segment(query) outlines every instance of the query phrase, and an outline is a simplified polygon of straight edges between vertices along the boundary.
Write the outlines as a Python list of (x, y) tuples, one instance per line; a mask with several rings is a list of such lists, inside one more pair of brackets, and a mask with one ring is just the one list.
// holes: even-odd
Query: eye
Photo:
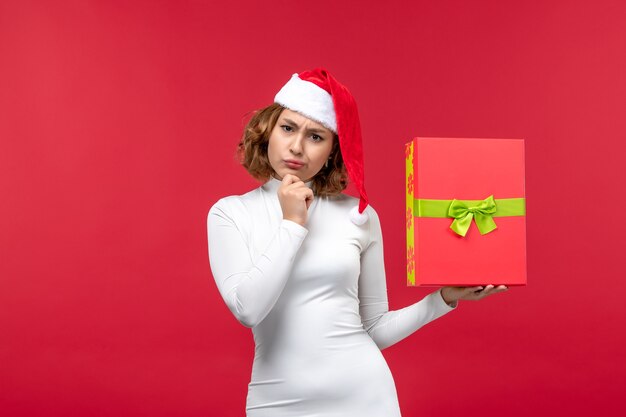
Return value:
[(289, 132), (290, 132), (294, 129), (291, 126), (287, 125), (282, 125), (280, 126), (284, 131)]
[(313, 133), (312, 137), (315, 142), (318, 142), (324, 140), (324, 138), (318, 135), (314, 134)]

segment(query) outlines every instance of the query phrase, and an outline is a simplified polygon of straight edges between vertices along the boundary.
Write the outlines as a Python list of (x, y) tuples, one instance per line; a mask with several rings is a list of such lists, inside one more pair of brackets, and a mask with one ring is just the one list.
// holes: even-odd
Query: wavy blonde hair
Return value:
[[(246, 125), (237, 149), (237, 157), (242, 166), (256, 179), (264, 182), (270, 179), (274, 171), (269, 161), (268, 154), (268, 146), (270, 135), (280, 115), (285, 108), (279, 104), (275, 103), (254, 112), (252, 117)], [(348, 186), (348, 177), (341, 153), (338, 137), (335, 133), (328, 167), (324, 167), (312, 178), (312, 188), (315, 195), (324, 196), (338, 195)]]

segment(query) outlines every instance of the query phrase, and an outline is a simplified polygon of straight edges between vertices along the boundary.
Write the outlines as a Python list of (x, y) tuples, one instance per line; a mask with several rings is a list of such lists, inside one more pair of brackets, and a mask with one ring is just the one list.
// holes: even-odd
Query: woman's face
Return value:
[(297, 176), (303, 181), (307, 182), (319, 172), (329, 157), (333, 147), (334, 133), (322, 125), (296, 112), (285, 108), (279, 117), (275, 126), (270, 135), (268, 146), (268, 158), (277, 178), (282, 180), (285, 174), (292, 174)]

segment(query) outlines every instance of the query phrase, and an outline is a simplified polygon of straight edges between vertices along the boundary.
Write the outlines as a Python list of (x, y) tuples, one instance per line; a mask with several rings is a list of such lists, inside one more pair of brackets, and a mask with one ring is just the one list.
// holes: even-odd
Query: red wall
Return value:
[(395, 309), (419, 300), (431, 290), (404, 286), (404, 142), (414, 136), (507, 137), (526, 139), (528, 219), (528, 285), (478, 302), (461, 302), (459, 308), (384, 352), (395, 377), (403, 413), (407, 416), (619, 415), (626, 374), (624, 276), (621, 259), (624, 245), (624, 140), (626, 136), (626, 3), (619, 1), (455, 1), (315, 2), (236, 2), (184, 1), (4, 1), (0, 1), (0, 414), (10, 416), (242, 416), (253, 355), (252, 333), (234, 320), (219, 295), (209, 269), (205, 223), (209, 207), (222, 196), (241, 193), (258, 186), (234, 160), (234, 151), (247, 111), (269, 104), (290, 74), (321, 65), (349, 86), (359, 103), (365, 144), (367, 190), (384, 228), (390, 306)]

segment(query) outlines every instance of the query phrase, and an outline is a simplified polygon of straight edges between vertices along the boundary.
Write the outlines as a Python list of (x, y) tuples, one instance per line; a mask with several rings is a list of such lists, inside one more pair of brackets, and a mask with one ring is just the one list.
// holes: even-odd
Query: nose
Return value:
[(295, 155), (300, 155), (302, 152), (302, 144), (303, 138), (301, 134), (297, 134), (299, 135), (294, 135), (294, 139), (292, 141), (290, 145), (290, 152)]

